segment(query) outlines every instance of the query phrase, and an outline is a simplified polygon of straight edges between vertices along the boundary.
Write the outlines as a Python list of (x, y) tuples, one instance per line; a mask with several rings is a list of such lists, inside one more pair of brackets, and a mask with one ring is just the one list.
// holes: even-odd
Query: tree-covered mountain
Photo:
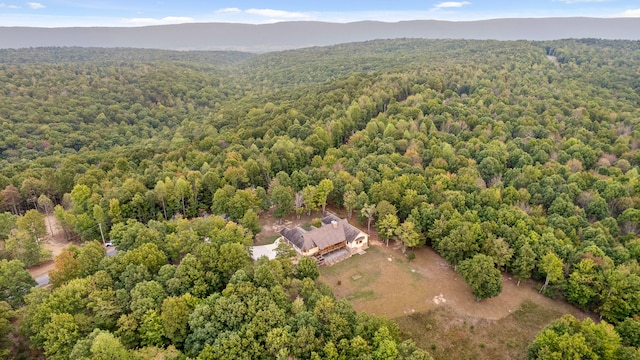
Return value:
[(27, 27), (0, 27), (0, 48), (63, 47), (119, 47), (176, 50), (230, 50), (260, 53), (317, 46), (328, 46), (337, 44), (385, 39), (413, 38), (418, 39), (528, 40), (552, 40), (574, 38), (596, 38), (618, 40), (639, 40), (640, 19), (631, 17), (618, 18), (553, 17), (549, 18), (511, 18), (470, 21), (417, 20), (396, 22), (362, 21), (347, 23), (335, 23), (312, 21), (289, 21), (257, 25), (236, 23), (192, 23), (173, 25), (161, 25), (137, 27), (71, 27), (49, 28)]
[[(51, 358), (89, 358), (109, 343), (126, 357), (162, 352), (203, 358), (292, 356), (301, 358), (368, 353), (373, 358), (427, 356), (400, 342), (393, 324), (353, 313), (345, 301), (335, 301), (328, 289), (303, 276), (286, 259), (251, 264), (247, 252), (258, 213), (274, 205), (277, 215), (330, 205), (347, 208), (373, 224), (384, 238), (397, 239), (409, 247), (430, 245), (452, 265), (458, 267), (479, 299), (500, 293), (494, 269), (504, 269), (520, 279), (539, 279), (542, 292), (596, 312), (623, 334), (633, 331), (640, 308), (640, 177), (639, 172), (640, 122), (640, 42), (589, 39), (534, 42), (522, 41), (418, 40), (403, 39), (356, 43), (251, 56), (240, 53), (191, 53), (125, 49), (37, 49), (0, 51), (0, 150), (0, 206), (7, 211), (0, 220), (0, 257), (14, 261), (29, 252), (15, 250), (39, 238), (23, 218), (30, 209), (56, 214), (66, 233), (89, 243), (58, 258), (53, 290), (37, 289), (7, 303), (25, 305), (17, 314), (26, 335)], [(100, 238), (99, 225), (123, 253), (104, 259), (100, 247), (90, 241)], [(637, 352), (633, 341), (616, 342), (624, 354)], [(600, 328), (566, 321), (583, 333)], [(199, 219), (205, 213), (227, 214), (231, 223), (215, 216)], [(542, 339), (533, 345), (531, 355), (545, 350)], [(163, 321), (176, 311), (179, 323)], [(548, 336), (564, 336), (555, 326)], [(485, 270), (489, 278), (473, 275)], [(217, 308), (233, 309), (222, 315)]]

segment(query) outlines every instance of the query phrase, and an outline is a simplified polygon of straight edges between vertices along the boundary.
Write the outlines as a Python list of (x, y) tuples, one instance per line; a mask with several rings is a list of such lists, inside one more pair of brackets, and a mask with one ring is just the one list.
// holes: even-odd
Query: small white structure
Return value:
[(292, 245), (298, 254), (305, 256), (316, 256), (322, 265), (325, 257), (331, 257), (340, 253), (349, 256), (339, 256), (342, 258), (347, 257), (368, 247), (368, 235), (349, 223), (346, 219), (341, 219), (335, 215), (330, 213), (322, 219), (322, 226), (318, 228), (313, 227), (307, 231), (299, 227), (291, 228), (286, 228), (281, 231), (282, 239)]

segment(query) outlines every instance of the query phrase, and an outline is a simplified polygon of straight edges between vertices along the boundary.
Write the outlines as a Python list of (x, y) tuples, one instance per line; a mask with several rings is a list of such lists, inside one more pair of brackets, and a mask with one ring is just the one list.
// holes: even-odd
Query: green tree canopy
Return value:
[(460, 273), (467, 284), (472, 287), (474, 295), (478, 300), (498, 296), (502, 291), (502, 277), (499, 270), (495, 268), (494, 262), (492, 258), (482, 254), (478, 254), (471, 258), (461, 262), (459, 268)]
[(540, 332), (529, 346), (526, 359), (617, 359), (620, 346), (620, 338), (611, 325), (604, 322), (596, 325), (590, 318), (580, 321), (571, 315), (565, 315), (548, 326)]
[(36, 285), (35, 281), (31, 276), (29, 272), (24, 269), (24, 264), (19, 260), (13, 260), (9, 261), (5, 259), (0, 260), (0, 300), (8, 303), (13, 309), (17, 309), (24, 304), (24, 297), (32, 287)]

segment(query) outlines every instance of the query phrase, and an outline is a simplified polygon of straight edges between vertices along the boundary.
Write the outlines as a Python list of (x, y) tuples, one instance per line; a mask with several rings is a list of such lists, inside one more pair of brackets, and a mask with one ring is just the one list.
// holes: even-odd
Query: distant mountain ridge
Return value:
[(458, 22), (431, 20), (420, 20), (391, 23), (372, 21), (345, 23), (307, 22), (285, 22), (259, 25), (226, 23), (199, 23), (137, 27), (41, 28), (29, 27), (0, 27), (0, 48), (18, 48), (59, 46), (148, 48), (172, 50), (230, 50), (252, 52), (265, 52), (316, 46), (321, 46), (378, 39), (409, 38), (423, 38), (519, 40), (550, 40), (570, 38), (591, 38), (640, 40), (640, 18), (594, 18), (571, 17), (567, 18), (546, 18), (502, 19)]

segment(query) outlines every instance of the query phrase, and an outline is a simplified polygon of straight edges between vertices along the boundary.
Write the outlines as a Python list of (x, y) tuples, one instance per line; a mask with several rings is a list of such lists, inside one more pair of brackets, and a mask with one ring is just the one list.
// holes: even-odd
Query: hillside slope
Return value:
[(640, 40), (640, 18), (537, 18), (532, 19), (501, 19), (461, 22), (424, 20), (390, 23), (371, 21), (348, 23), (300, 22), (286, 22), (259, 25), (220, 23), (208, 23), (154, 26), (129, 28), (108, 28), (104, 27), (84, 28), (46, 28), (0, 27), (0, 48), (17, 48), (57, 46), (150, 48), (176, 50), (233, 50), (255, 52), (263, 52), (380, 39), (409, 38), (444, 39), (547, 40), (571, 38), (591, 38)]

